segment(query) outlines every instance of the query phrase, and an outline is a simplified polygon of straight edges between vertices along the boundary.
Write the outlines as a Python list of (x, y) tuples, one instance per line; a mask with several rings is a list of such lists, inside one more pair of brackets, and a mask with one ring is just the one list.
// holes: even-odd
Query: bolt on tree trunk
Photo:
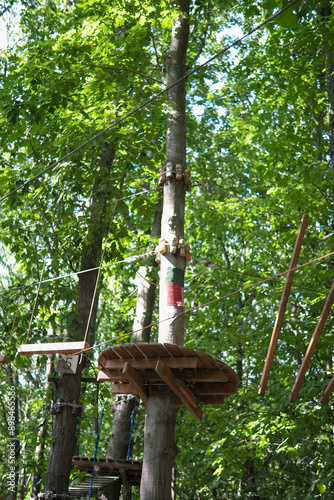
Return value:
[[(144, 437), (144, 454), (140, 496), (141, 500), (167, 500), (171, 498), (172, 469), (177, 450), (174, 440), (176, 418), (179, 405), (179, 399), (167, 389), (164, 393), (160, 389), (151, 390), (146, 406)], [(178, 315), (184, 311), (183, 300), (183, 295), (176, 300), (176, 294), (170, 293), (167, 283), (177, 284), (183, 292), (184, 282), (185, 258), (167, 252), (161, 259), (159, 313), (159, 342), (184, 344), (184, 315)], [(186, 129), (185, 106), (185, 81), (181, 81), (167, 92), (167, 106), (166, 165), (172, 162), (174, 170), (176, 164), (181, 164), (183, 172), (186, 166)], [(166, 60), (167, 87), (184, 76), (189, 32), (188, 16), (189, 12), (189, 0), (177, 0), (171, 3), (171, 12), (178, 14), (173, 23), (170, 47)], [(175, 175), (171, 179), (166, 178), (164, 185), (163, 209), (161, 229), (162, 237), (170, 244), (174, 238), (184, 238), (185, 185), (182, 181), (176, 180)]]

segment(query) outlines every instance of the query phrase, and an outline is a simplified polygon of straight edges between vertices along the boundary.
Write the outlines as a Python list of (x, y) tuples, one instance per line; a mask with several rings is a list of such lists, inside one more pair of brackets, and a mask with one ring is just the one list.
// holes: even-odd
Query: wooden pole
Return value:
[(282, 325), (283, 319), (294, 276), (295, 270), (298, 260), (303, 240), (308, 222), (309, 216), (305, 214), (302, 218), (297, 238), (294, 249), (289, 268), (290, 272), (288, 273), (281, 300), (272, 335), (266, 359), (262, 376), (258, 393), (262, 395), (265, 393), (270, 372), (278, 339)]
[(328, 400), (334, 389), (334, 376), (333, 376), (320, 399), (320, 403), (323, 404), (327, 403)]
[(304, 378), (310, 362), (326, 320), (330, 311), (332, 305), (334, 301), (334, 283), (333, 283), (319, 319), (316, 327), (308, 347), (304, 358), (297, 376), (289, 398), (291, 402), (295, 401)]

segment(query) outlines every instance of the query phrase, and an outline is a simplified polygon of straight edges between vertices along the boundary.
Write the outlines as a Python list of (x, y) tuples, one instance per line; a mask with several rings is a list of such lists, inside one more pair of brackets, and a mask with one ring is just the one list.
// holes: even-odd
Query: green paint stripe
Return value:
[(167, 283), (174, 283), (179, 285), (183, 287), (184, 285), (184, 281), (185, 271), (181, 269), (177, 268), (173, 268), (171, 267), (166, 269), (166, 274), (163, 280)]

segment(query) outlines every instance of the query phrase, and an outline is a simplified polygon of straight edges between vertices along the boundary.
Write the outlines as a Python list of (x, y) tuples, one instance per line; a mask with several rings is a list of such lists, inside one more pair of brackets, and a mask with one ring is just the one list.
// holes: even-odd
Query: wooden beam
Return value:
[(315, 329), (300, 368), (293, 387), (289, 397), (289, 399), (292, 403), (297, 398), (301, 385), (303, 381), (310, 362), (326, 320), (330, 312), (332, 305), (334, 301), (334, 283), (333, 283), (330, 291)]
[[(155, 369), (157, 358), (134, 358), (132, 359), (108, 359), (105, 365), (105, 369), (122, 369), (125, 362), (129, 362), (133, 368), (138, 369)], [(178, 369), (189, 368), (196, 369), (198, 357), (179, 357), (177, 358), (164, 358), (163, 361), (168, 368)]]
[(229, 395), (237, 393), (238, 386), (236, 383), (230, 382), (222, 383), (216, 382), (212, 383), (208, 383), (202, 382), (204, 383), (193, 383), (193, 391), (196, 396), (203, 395)]
[(135, 393), (139, 394), (143, 402), (146, 403), (147, 399), (147, 392), (145, 387), (144, 386), (142, 378), (129, 362), (125, 362), (123, 369), (123, 373), (130, 383), (133, 388), (138, 392)]
[(201, 421), (203, 416), (203, 411), (199, 406), (196, 398), (189, 388), (181, 381), (176, 378), (170, 369), (165, 362), (159, 360), (156, 364), (155, 370), (161, 378), (176, 395), (195, 417), (197, 420)]
[(282, 295), (280, 304), (275, 323), (266, 359), (262, 376), (258, 393), (262, 395), (265, 393), (276, 348), (278, 339), (282, 325), (283, 319), (295, 272), (294, 268), (296, 268), (302, 244), (308, 222), (309, 216), (305, 214), (302, 218), (299, 230), (290, 264), (285, 284)]
[(178, 378), (184, 381), (195, 382), (228, 382), (229, 378), (229, 375), (227, 371), (207, 369), (205, 370), (189, 370), (187, 369), (178, 374)]
[(139, 395), (139, 394), (138, 390), (134, 389), (129, 383), (120, 384), (114, 383), (111, 384), (111, 389), (110, 389), (112, 394), (135, 394)]
[(90, 346), (87, 342), (82, 341), (78, 342), (62, 342), (39, 344), (23, 344), (18, 347), (18, 352), (23, 355), (48, 354), (68, 354), (79, 353), (85, 350), (89, 349)]
[(200, 395), (202, 396), (198, 396), (198, 400), (199, 404), (224, 404), (224, 403), (226, 396), (224, 395)]
[[(190, 382), (220, 382), (224, 383), (229, 381), (229, 375), (228, 371), (204, 369), (206, 370), (198, 370), (186, 369), (177, 373), (177, 378), (183, 381)], [(99, 371), (97, 381), (102, 382), (108, 381), (111, 382), (126, 382), (128, 381), (121, 369), (113, 370), (108, 369)], [(142, 375), (144, 382), (155, 382), (161, 379), (154, 369), (143, 370), (145, 371)]]
[(320, 399), (320, 403), (323, 404), (327, 403), (330, 396), (334, 390), (334, 376), (333, 376), (329, 383)]

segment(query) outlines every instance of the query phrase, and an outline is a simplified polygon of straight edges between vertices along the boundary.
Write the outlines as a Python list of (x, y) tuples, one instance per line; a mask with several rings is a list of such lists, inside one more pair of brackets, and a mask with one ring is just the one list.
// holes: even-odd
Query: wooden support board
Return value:
[(199, 406), (196, 397), (184, 382), (175, 377), (173, 373), (162, 360), (157, 361), (155, 370), (161, 378), (168, 386), (179, 398), (185, 405), (194, 416), (200, 421), (203, 416), (203, 412)]
[(298, 395), (299, 391), (315, 349), (326, 320), (331, 309), (331, 307), (334, 301), (334, 282), (327, 298), (321, 314), (318, 321), (317, 325), (313, 334), (300, 368), (299, 372), (297, 376), (291, 392), (289, 398), (291, 402), (294, 402)]
[(290, 264), (289, 268), (289, 272), (287, 275), (286, 280), (281, 299), (269, 347), (264, 367), (259, 389), (258, 393), (262, 395), (265, 393), (274, 356), (280, 331), (282, 326), (284, 315), (294, 276), (295, 271), (294, 269), (297, 265), (298, 260), (303, 240), (308, 222), (309, 216), (307, 215), (303, 215)]
[[(140, 483), (142, 469), (142, 465), (141, 461), (101, 459), (101, 458), (95, 461), (95, 465), (98, 469), (99, 478), (105, 475), (123, 478), (126, 476), (128, 485), (131, 486), (138, 486)], [(80, 471), (93, 472), (94, 458), (80, 457), (76, 456), (72, 458), (72, 465)]]
[(320, 399), (320, 403), (323, 404), (327, 403), (330, 396), (334, 390), (334, 376), (333, 376)]
[(202, 417), (202, 411), (198, 404), (223, 404), (226, 396), (236, 393), (240, 382), (235, 372), (225, 364), (202, 352), (174, 344), (144, 343), (110, 346), (102, 352), (99, 358), (99, 368), (98, 381), (103, 382), (107, 381), (111, 382), (111, 392), (115, 394), (138, 394), (145, 403), (151, 387), (168, 387), (172, 390), (194, 415), (199, 421)]
[(70, 354), (79, 353), (83, 351), (88, 350), (91, 346), (86, 342), (81, 341), (77, 342), (61, 342), (38, 344), (23, 344), (18, 347), (18, 352), (23, 355), (49, 354)]

